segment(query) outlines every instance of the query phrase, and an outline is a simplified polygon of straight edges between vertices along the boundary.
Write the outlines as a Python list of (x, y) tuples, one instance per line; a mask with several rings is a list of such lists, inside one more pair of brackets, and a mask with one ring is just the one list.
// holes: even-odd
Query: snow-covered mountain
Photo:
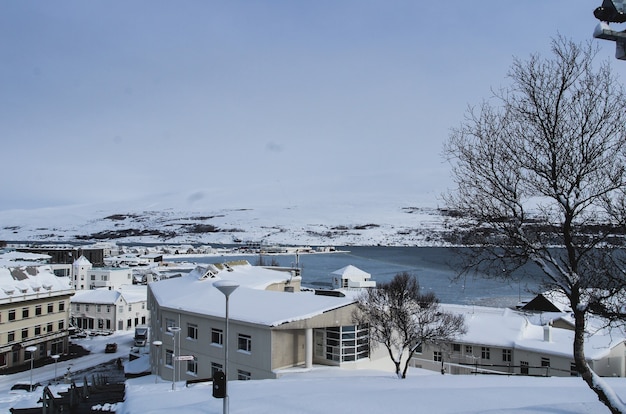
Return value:
[(271, 244), (310, 245), (315, 246), (340, 245), (371, 245), (408, 246), (441, 245), (453, 239), (458, 229), (453, 218), (432, 204), (419, 205), (409, 202), (372, 197), (348, 200), (311, 201), (282, 206), (281, 200), (263, 204), (226, 201), (200, 192), (185, 195), (167, 194), (137, 200), (93, 205), (78, 205), (41, 209), (0, 211), (0, 241), (59, 241), (63, 242), (110, 240), (118, 242), (228, 244), (240, 241), (260, 241)]

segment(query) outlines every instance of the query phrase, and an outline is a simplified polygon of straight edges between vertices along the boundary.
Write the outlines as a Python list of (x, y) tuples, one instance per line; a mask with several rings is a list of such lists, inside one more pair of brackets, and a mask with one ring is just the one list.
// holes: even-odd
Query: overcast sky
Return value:
[[(290, 203), (364, 193), (422, 201), (434, 200), (450, 185), (449, 168), (441, 156), (442, 143), (461, 120), (467, 106), (489, 96), (491, 88), (503, 84), (514, 55), (525, 59), (533, 52), (548, 53), (550, 39), (560, 33), (576, 41), (590, 40), (597, 22), (591, 13), (602, 1), (540, 0), (354, 1), (188, 1), (137, 0), (133, 1), (19, 1), (0, 1), (0, 128), (2, 147), (0, 209), (29, 208), (109, 200), (130, 200), (143, 194), (179, 193), (189, 200), (246, 194), (250, 203), (278, 202)], [(598, 40), (604, 57), (613, 60), (615, 44)]]

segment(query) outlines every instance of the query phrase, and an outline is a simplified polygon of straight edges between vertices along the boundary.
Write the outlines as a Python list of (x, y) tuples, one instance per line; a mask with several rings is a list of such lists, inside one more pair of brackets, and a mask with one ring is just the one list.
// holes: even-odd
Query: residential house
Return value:
[[(577, 372), (574, 362), (572, 348), (574, 332), (569, 315), (561, 312), (531, 313), (503, 308), (494, 308), (475, 306), (451, 305), (441, 305), (447, 311), (464, 316), (468, 333), (458, 336), (453, 342), (435, 345), (423, 343), (411, 361), (411, 366), (457, 374), (481, 373), (547, 376), (576, 376)], [(626, 335), (621, 331), (616, 330), (610, 333), (591, 318), (589, 322), (589, 333), (585, 339), (585, 348), (587, 360), (591, 368), (600, 376), (626, 377)]]
[[(170, 380), (176, 369), (176, 379), (211, 378), (216, 370), (223, 370), (225, 338), (225, 296), (213, 285), (216, 280), (232, 280), (240, 285), (229, 297), (229, 347), (228, 378), (239, 380), (277, 378), (283, 370), (295, 367), (311, 368), (314, 363), (352, 368), (371, 367), (393, 370), (393, 366), (386, 353), (381, 350), (373, 354), (370, 348), (368, 328), (354, 325), (352, 316), (355, 309), (355, 298), (343, 294), (319, 295), (312, 291), (303, 291), (300, 287), (301, 278), (293, 273), (250, 265), (246, 260), (198, 267), (186, 275), (148, 284), (148, 305), (152, 313), (151, 328), (152, 336), (151, 341), (160, 340), (163, 346), (153, 347), (152, 369)], [(186, 361), (177, 361), (176, 355), (194, 357)]]
[(57, 277), (48, 265), (37, 265), (21, 266), (10, 265), (0, 268), (0, 370), (23, 364), (32, 358), (25, 348), (36, 345), (37, 349), (32, 357), (37, 359), (57, 354), (68, 353), (69, 302), (74, 291), (69, 277)]
[(124, 285), (132, 284), (132, 270), (128, 267), (94, 267), (84, 256), (80, 256), (73, 264), (73, 282), (76, 290), (85, 290), (102, 288), (106, 288), (110, 290), (115, 290)]
[(106, 287), (82, 291), (78, 291), (71, 301), (71, 319), (74, 326), (81, 329), (100, 331), (130, 330), (140, 325), (149, 324), (150, 316), (147, 305), (147, 287), (143, 285), (124, 285), (115, 290), (110, 290)]

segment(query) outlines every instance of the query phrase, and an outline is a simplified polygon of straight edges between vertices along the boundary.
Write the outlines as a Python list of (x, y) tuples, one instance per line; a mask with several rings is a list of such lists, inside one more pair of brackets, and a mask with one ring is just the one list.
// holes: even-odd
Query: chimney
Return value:
[(552, 328), (551, 326), (552, 322), (547, 323), (549, 324), (544, 325), (544, 341), (547, 342), (551, 342), (552, 338), (552, 334), (551, 330)]

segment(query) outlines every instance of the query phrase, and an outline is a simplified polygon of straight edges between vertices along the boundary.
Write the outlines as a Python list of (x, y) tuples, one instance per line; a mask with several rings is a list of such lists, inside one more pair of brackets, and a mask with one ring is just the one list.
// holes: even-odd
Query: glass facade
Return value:
[(350, 326), (332, 327), (315, 330), (315, 351), (316, 357), (320, 357), (330, 361), (341, 362), (346, 362), (355, 361), (369, 357), (369, 331), (367, 326)]

